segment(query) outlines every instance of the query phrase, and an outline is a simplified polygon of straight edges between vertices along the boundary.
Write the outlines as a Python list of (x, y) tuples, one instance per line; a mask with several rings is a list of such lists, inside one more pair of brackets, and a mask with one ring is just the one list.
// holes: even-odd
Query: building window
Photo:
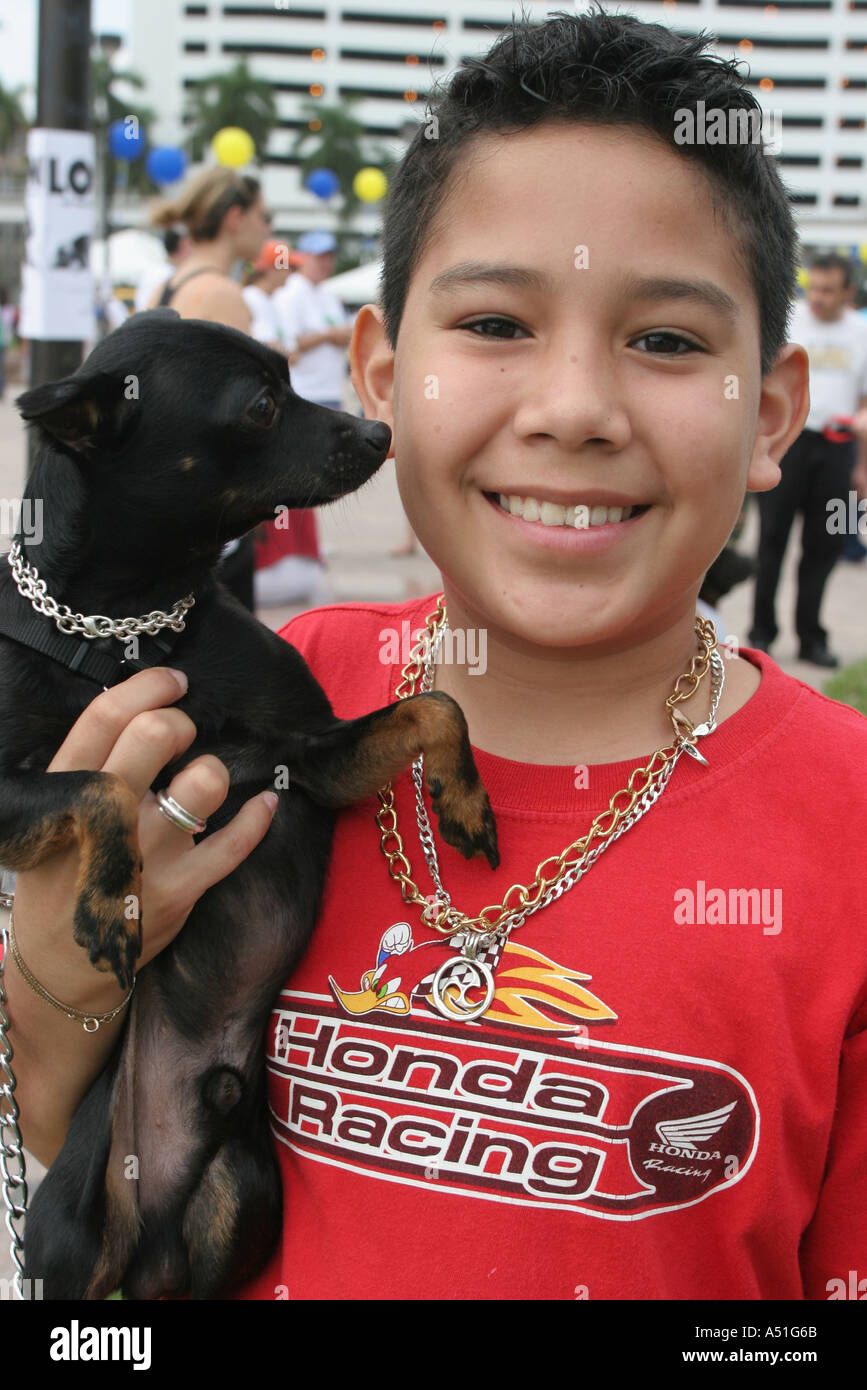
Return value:
[(445, 16), (431, 14), (423, 15), (406, 13), (402, 14), (388, 14), (373, 12), (342, 11), (340, 18), (344, 22), (400, 25), (442, 29), (446, 27)]

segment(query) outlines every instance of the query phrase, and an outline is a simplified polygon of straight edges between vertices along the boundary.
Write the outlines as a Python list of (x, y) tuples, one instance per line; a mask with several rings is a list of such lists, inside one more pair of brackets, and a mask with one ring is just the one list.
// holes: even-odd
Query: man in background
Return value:
[[(795, 624), (800, 642), (799, 659), (831, 669), (840, 663), (828, 647), (828, 634), (818, 621), (825, 584), (846, 543), (846, 534), (836, 534), (830, 526), (829, 501), (848, 497), (856, 461), (856, 442), (851, 437), (838, 442), (828, 437), (836, 417), (867, 411), (867, 321), (848, 306), (853, 267), (845, 258), (831, 254), (818, 257), (813, 263), (805, 298), (794, 306), (789, 340), (805, 347), (810, 361), (810, 411), (804, 429), (781, 460), (781, 479), (775, 489), (757, 494), (760, 517), (760, 534), (752, 627), (748, 645), (767, 652), (778, 634), (774, 601), (794, 515), (803, 515), (802, 552), (798, 572)], [(856, 420), (856, 433), (867, 424), (867, 413)]]
[(323, 282), (334, 274), (337, 241), (333, 234), (327, 230), (304, 233), (298, 240), (296, 249), (300, 259), (299, 268), (273, 296), (274, 308), (280, 322), (282, 342), (293, 344), (293, 352), (299, 356), (290, 369), (293, 389), (304, 398), (337, 410), (342, 410), (346, 368), (346, 350), (352, 337), (352, 319), (337, 295), (325, 288)]

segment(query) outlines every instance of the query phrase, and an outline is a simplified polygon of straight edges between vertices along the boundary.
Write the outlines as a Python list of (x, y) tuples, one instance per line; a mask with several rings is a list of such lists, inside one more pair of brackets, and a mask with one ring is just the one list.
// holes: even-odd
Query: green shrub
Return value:
[(833, 699), (849, 705), (867, 716), (867, 659), (842, 669), (826, 682), (823, 693)]

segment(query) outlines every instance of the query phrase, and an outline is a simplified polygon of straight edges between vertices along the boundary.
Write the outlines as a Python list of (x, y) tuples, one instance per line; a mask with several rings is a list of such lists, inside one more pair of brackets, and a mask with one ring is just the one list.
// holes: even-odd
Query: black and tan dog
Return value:
[[(285, 507), (321, 505), (356, 489), (376, 471), (389, 451), (389, 427), (316, 406), (292, 392), (284, 358), (237, 331), (158, 310), (137, 316), (98, 346), (75, 376), (25, 392), (17, 406), (38, 433), (39, 453), (24, 499), (43, 500), (43, 536), (37, 546), (19, 531), (25, 562), (35, 566), (49, 596), (83, 616), (127, 617), (168, 610), (191, 591), (195, 597), (179, 636), (168, 629), (141, 638), (137, 653), (128, 639), (61, 633), (52, 618), (36, 613), (3, 564), (0, 595), (0, 864), (24, 871), (75, 839), (81, 851), (73, 932), (94, 965), (129, 984), (140, 952), (140, 923), (127, 909), (140, 887), (136, 797), (122, 779), (100, 772), (44, 772), (75, 720), (100, 689), (147, 665), (173, 665), (189, 675), (189, 693), (177, 703), (197, 726), (197, 740), (153, 785), (160, 791), (192, 757), (213, 752), (230, 770), (231, 791), (205, 833), (217, 829), (285, 766), (289, 781), (265, 838), (236, 871), (201, 897), (174, 942), (141, 971), (118, 1049), (77, 1110), (64, 1146), (33, 1200), (25, 1236), (26, 1271), (48, 1298), (103, 1298), (121, 1284), (129, 1298), (218, 1297), (263, 1267), (281, 1230), (281, 1189), (266, 1119), (264, 1037), (269, 1009), (312, 932), (327, 868), (335, 809), (371, 795), (424, 751), (427, 782), (444, 838), (467, 856), (482, 854), (497, 864), (495, 826), (458, 705), (444, 694), (419, 695), (352, 721), (339, 721), (299, 653), (254, 619), (213, 577), (222, 545)], [(134, 1154), (138, 1178), (123, 1164)]]

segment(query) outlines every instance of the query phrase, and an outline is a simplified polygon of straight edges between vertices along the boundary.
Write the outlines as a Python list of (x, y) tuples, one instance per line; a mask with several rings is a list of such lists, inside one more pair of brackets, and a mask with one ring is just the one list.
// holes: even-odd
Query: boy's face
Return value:
[[(725, 226), (715, 219), (703, 175), (683, 157), (637, 129), (550, 124), (513, 135), (485, 137), (474, 144), (450, 185), (444, 215), (412, 277), (395, 353), (389, 350), (378, 309), (361, 309), (352, 344), (353, 380), (369, 414), (392, 424), (398, 481), (406, 513), (421, 542), (476, 622), (494, 624), (529, 644), (597, 646), (614, 651), (623, 640), (651, 636), (692, 614), (703, 575), (728, 538), (746, 489), (767, 490), (779, 480), (778, 462), (806, 419), (808, 366), (803, 348), (786, 347), (764, 382), (760, 375), (758, 308)], [(521, 268), (547, 278), (544, 286), (475, 281), (437, 290), (435, 278), (471, 262)], [(503, 511), (496, 499), (501, 493), (575, 509), (580, 525), (550, 525)], [(716, 305), (670, 286), (638, 292), (634, 284), (649, 279), (704, 283)], [(597, 527), (601, 506), (646, 508), (641, 514)]]

